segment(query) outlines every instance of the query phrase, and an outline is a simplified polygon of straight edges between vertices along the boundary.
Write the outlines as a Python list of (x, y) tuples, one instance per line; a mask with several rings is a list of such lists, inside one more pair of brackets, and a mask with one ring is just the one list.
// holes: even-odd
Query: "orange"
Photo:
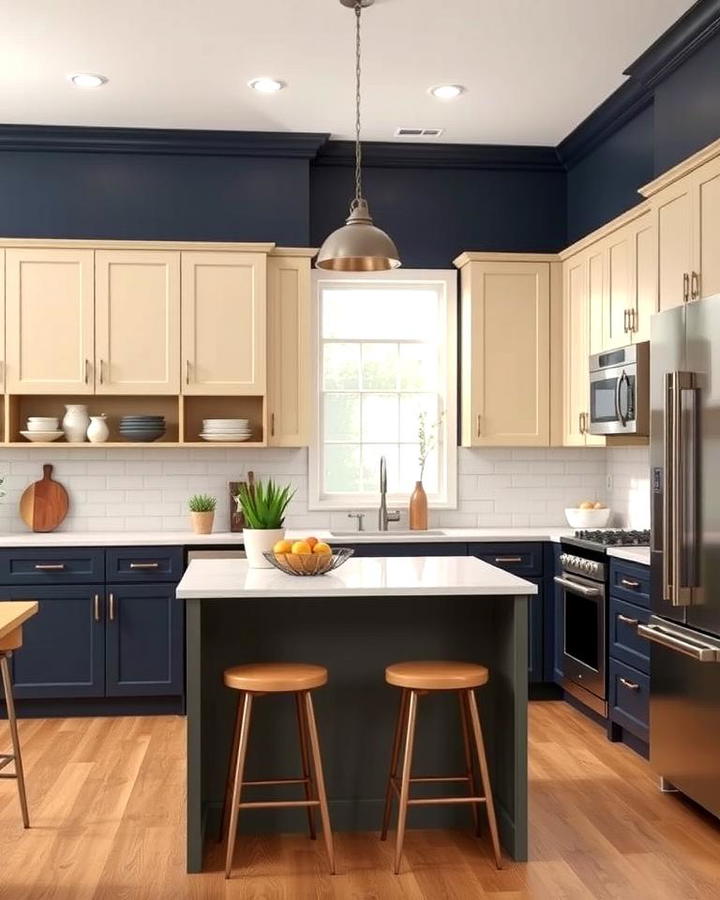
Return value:
[(305, 541), (310, 547), (312, 551), (318, 542), (317, 538), (313, 536), (305, 538)]
[(327, 543), (323, 542), (317, 542), (313, 548), (312, 553), (319, 555), (328, 555), (332, 553), (332, 549)]
[(283, 539), (276, 542), (272, 549), (275, 554), (283, 554), (291, 552), (292, 548), (292, 542), (288, 540)]
[(300, 540), (301, 541), (296, 541), (292, 544), (291, 551), (292, 553), (300, 555), (307, 555), (313, 553), (309, 545), (306, 541)]

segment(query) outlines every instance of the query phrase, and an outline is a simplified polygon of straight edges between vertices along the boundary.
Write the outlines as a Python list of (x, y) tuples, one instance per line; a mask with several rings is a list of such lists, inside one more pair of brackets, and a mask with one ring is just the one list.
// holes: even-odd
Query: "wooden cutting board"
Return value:
[(43, 478), (27, 487), (23, 493), (20, 502), (20, 514), (25, 524), (35, 532), (51, 532), (63, 521), (67, 514), (69, 506), (69, 499), (65, 488), (51, 478), (53, 466), (46, 463), (43, 467)]

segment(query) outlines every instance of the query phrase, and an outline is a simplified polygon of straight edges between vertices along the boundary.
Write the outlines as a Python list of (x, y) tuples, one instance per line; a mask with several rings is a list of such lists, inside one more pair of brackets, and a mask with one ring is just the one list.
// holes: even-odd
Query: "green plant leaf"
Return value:
[(290, 485), (279, 487), (271, 478), (264, 482), (260, 481), (253, 485), (241, 484), (236, 495), (237, 502), (241, 509), (248, 527), (254, 529), (280, 529), (283, 525), (286, 509), (294, 495), (295, 491)]

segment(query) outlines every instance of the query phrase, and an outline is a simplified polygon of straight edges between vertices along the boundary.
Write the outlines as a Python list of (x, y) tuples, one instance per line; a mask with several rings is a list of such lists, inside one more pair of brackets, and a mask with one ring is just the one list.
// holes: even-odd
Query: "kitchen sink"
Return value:
[(445, 534), (445, 531), (438, 529), (429, 529), (421, 531), (413, 530), (403, 530), (391, 529), (387, 531), (369, 530), (360, 531), (356, 530), (331, 530), (330, 533), (333, 537), (346, 537), (365, 536), (376, 537), (380, 536), (392, 538), (394, 536), (416, 536), (421, 537), (424, 535), (436, 536)]

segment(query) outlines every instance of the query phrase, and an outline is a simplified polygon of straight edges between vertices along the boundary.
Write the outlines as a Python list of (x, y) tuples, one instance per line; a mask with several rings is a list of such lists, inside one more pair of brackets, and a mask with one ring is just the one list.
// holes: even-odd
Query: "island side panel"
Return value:
[(203, 797), (202, 704), (203, 681), (202, 674), (202, 608), (203, 600), (188, 600), (186, 604), (186, 698), (187, 760), (187, 836), (186, 863), (187, 873), (202, 872), (204, 833), (203, 811), (205, 806)]

